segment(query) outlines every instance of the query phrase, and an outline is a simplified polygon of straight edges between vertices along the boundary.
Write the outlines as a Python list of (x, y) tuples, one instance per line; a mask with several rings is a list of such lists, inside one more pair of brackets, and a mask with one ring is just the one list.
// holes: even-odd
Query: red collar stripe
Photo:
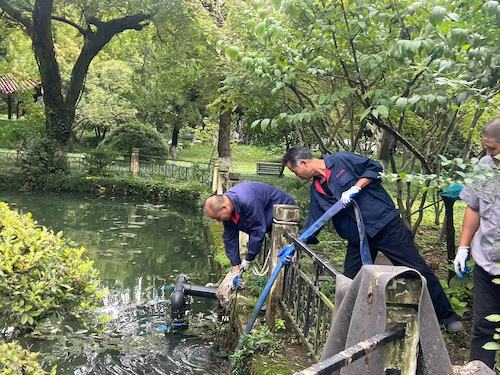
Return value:
[[(320, 181), (317, 177), (315, 180), (315, 187), (318, 192), (323, 195), (327, 195), (322, 186), (321, 185)], [(326, 172), (325, 181), (328, 182), (331, 176), (331, 172), (330, 169), (326, 169)]]

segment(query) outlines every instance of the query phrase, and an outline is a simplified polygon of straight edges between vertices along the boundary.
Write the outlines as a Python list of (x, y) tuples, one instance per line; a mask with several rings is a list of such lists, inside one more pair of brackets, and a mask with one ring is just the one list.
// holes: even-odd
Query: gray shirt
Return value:
[[(473, 209), (479, 212), (480, 216), (480, 224), (478, 229), (473, 238), (471, 246), (472, 250), (472, 256), (476, 264), (477, 264), (490, 274), (495, 276), (500, 275), (500, 268), (494, 264), (500, 264), (500, 173), (493, 178), (480, 181), (470, 186), (465, 186), (459, 197)], [(485, 156), (480, 160), (479, 164), (493, 166), (494, 162), (491, 157)]]

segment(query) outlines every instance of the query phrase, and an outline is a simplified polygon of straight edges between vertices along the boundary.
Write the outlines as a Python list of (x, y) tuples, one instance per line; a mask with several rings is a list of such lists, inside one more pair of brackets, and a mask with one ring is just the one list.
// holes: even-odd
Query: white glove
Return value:
[(344, 205), (349, 205), (347, 204), (351, 203), (353, 197), (361, 191), (361, 188), (355, 186), (350, 187), (347, 191), (343, 192), (341, 196), (341, 200)]
[(459, 246), (458, 249), (456, 256), (453, 263), (454, 263), (454, 268), (457, 275), (462, 273), (465, 271), (466, 263), (469, 253), (469, 246)]
[(249, 261), (245, 259), (241, 262), (240, 266), (240, 270), (246, 271), (251, 267), (252, 263), (252, 261)]

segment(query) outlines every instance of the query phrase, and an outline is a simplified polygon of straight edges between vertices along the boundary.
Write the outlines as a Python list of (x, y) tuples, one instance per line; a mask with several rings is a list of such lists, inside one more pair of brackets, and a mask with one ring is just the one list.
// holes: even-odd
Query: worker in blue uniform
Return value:
[[(450, 331), (455, 332), (463, 330), (463, 326), (454, 312), (437, 278), (421, 256), (414, 244), (411, 233), (402, 220), (392, 200), (380, 183), (381, 164), (373, 160), (350, 152), (339, 152), (332, 155), (325, 155), (320, 159), (314, 158), (308, 148), (297, 146), (287, 150), (284, 161), (289, 169), (302, 179), (312, 179), (309, 213), (305, 227), (313, 223), (328, 209), (340, 199), (347, 206), (355, 196), (361, 211), (373, 261), (380, 250), (394, 265), (410, 267), (417, 270), (425, 277), (438, 319), (443, 326)], [(344, 274), (351, 279), (358, 273), (362, 265), (359, 249), (359, 236), (353, 208), (349, 206), (332, 218), (333, 225), (340, 236), (348, 241), (344, 265)]]
[[(243, 182), (235, 186), (222, 195), (214, 195), (205, 200), (204, 211), (210, 218), (222, 221), (224, 226), (224, 232), (223, 237), (226, 254), (232, 264), (232, 272), (236, 272), (242, 269), (246, 270), (250, 267), (252, 262), (260, 251), (266, 234), (271, 232), (273, 219), (273, 205), (278, 204), (296, 205), (294, 199), (285, 192), (270, 185), (258, 182)], [(243, 261), (241, 262), (239, 244), (239, 231), (246, 232), (249, 236), (248, 251)]]

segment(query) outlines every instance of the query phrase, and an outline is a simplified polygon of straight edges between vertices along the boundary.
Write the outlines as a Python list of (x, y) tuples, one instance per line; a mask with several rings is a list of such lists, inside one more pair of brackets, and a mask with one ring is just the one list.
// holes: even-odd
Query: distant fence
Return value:
[[(186, 160), (174, 160), (143, 155), (135, 158), (137, 176), (150, 178), (155, 177), (163, 177), (185, 181), (197, 181), (206, 184), (210, 183), (210, 164), (190, 161)], [(119, 175), (126, 175), (132, 173), (133, 160), (132, 155), (126, 156), (118, 154), (113, 154), (109, 162), (103, 168), (106, 172)], [(88, 163), (85, 158), (85, 154), (67, 154), (68, 167), (72, 171), (84, 173), (88, 167)], [(9, 150), (0, 150), (0, 161), (3, 167), (12, 167), (16, 165), (23, 153)]]

